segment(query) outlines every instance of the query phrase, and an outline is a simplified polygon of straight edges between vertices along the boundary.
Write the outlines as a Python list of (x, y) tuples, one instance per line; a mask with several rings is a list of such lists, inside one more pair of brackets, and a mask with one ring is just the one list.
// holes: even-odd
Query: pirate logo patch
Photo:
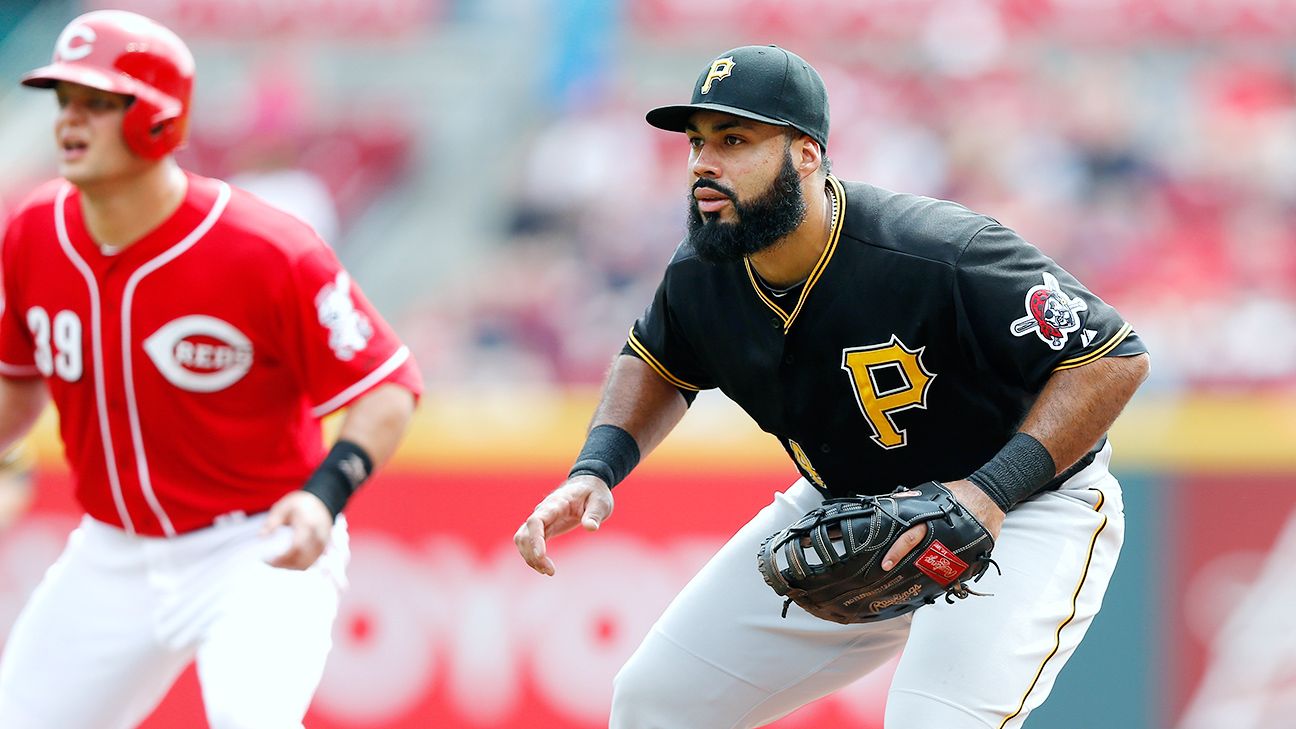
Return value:
[(1011, 326), (1012, 335), (1019, 337), (1034, 333), (1054, 350), (1061, 350), (1067, 341), (1069, 333), (1078, 330), (1081, 326), (1080, 312), (1087, 310), (1087, 304), (1079, 297), (1071, 298), (1062, 289), (1056, 277), (1045, 271), (1043, 275), (1044, 284), (1033, 286), (1024, 297), (1027, 315), (1014, 321)]

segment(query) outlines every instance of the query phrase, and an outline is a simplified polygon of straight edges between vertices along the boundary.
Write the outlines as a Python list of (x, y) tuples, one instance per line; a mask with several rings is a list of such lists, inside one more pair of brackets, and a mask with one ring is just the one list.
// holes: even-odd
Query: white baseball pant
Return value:
[(822, 502), (820, 494), (803, 479), (776, 497), (714, 556), (672, 602), (614, 680), (611, 729), (733, 729), (763, 726), (856, 680), (903, 652), (886, 701), (886, 729), (1018, 729), (1049, 693), (1060, 670), (1073, 653), (1100, 608), (1123, 541), (1124, 519), (1119, 483), (1109, 472), (1110, 444), (1089, 465), (1059, 488), (1023, 502), (1007, 514), (993, 553), (1003, 575), (990, 568), (975, 589), (994, 595), (926, 606), (909, 615), (875, 623), (846, 626), (818, 619), (792, 605), (785, 620), (780, 617), (783, 601), (763, 582), (755, 563), (760, 542)]
[(349, 554), (345, 518), (339, 517), (324, 555), (307, 571), (273, 568), (264, 561), (289, 545), (286, 528), (264, 539), (258, 535), (267, 515), (263, 515), (228, 518), (215, 526), (172, 538), (138, 537), (85, 516), (17, 618), (0, 661), (0, 726), (28, 729), (126, 729), (140, 724), (159, 703), (182, 670), (195, 658), (207, 717), (212, 729), (298, 729), (323, 672)]

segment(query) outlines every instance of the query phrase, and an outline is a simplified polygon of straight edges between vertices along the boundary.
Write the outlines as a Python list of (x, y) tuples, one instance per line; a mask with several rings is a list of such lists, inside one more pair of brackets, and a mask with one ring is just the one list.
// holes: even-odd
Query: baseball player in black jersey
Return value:
[[(539, 504), (514, 537), (521, 555), (538, 573), (554, 574), (545, 541), (577, 526), (594, 530), (612, 513), (611, 489), (670, 432), (700, 389), (719, 388), (781, 443), (802, 476), (734, 536), (674, 600), (615, 679), (611, 723), (616, 729), (660, 727), (752, 727), (764, 725), (859, 678), (903, 651), (885, 709), (887, 729), (974, 729), (1019, 727), (1046, 696), (1099, 609), (1123, 539), (1120, 487), (1110, 473), (1106, 432), (1148, 372), (1147, 350), (1120, 315), (1044, 254), (995, 220), (948, 202), (835, 179), (825, 153), (829, 127), (827, 95), (819, 74), (800, 57), (776, 46), (747, 46), (711, 60), (695, 82), (691, 104), (652, 109), (646, 119), (656, 127), (688, 134), (689, 235), (678, 247), (651, 304), (632, 327), (626, 346), (612, 367), (585, 445), (567, 480)], [(1003, 572), (988, 571), (976, 588), (993, 596), (935, 605), (882, 621), (841, 626), (793, 608), (783, 620), (781, 599), (765, 585), (754, 561), (762, 541), (832, 496), (881, 493), (933, 480), (941, 482), (995, 536), (994, 558)], [(896, 564), (924, 535), (921, 525), (905, 533), (884, 557), (884, 568)]]

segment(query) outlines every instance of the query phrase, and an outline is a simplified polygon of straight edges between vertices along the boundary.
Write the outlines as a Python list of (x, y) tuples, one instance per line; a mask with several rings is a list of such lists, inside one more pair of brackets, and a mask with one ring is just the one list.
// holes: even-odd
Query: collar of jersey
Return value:
[[(216, 208), (218, 199), (229, 196), (228, 185), (222, 181), (201, 177), (186, 170), (187, 188), (182, 202), (169, 217), (131, 243), (111, 252), (107, 251), (95, 241), (86, 224), (80, 201), (80, 192), (74, 185), (65, 182), (59, 193), (60, 204), (55, 211), (61, 218), (56, 227), (61, 226), (68, 236), (69, 244), (97, 266), (115, 259), (137, 262), (148, 259), (170, 249), (201, 225)], [(223, 211), (225, 206), (222, 202), (219, 206)]]
[(834, 197), (836, 202), (829, 238), (824, 250), (809, 275), (791, 313), (787, 313), (769, 296), (758, 282), (754, 271), (749, 260), (744, 259), (744, 265), (753, 289), (761, 301), (782, 320), (784, 333), (788, 332), (797, 316), (802, 309), (811, 291), (826, 268), (836, 249), (845, 217), (846, 198), (844, 189), (837, 179), (830, 175), (826, 178), (828, 190)]

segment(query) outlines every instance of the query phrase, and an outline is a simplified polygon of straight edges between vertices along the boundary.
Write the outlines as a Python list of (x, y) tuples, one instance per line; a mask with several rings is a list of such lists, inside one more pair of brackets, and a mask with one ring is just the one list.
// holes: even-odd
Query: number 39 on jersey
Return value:
[(83, 371), (82, 324), (76, 313), (66, 310), (57, 311), (52, 317), (43, 307), (33, 306), (26, 312), (26, 322), (34, 341), (34, 354), (35, 364), (40, 374), (46, 377), (57, 376), (67, 382), (76, 382), (81, 378)]

